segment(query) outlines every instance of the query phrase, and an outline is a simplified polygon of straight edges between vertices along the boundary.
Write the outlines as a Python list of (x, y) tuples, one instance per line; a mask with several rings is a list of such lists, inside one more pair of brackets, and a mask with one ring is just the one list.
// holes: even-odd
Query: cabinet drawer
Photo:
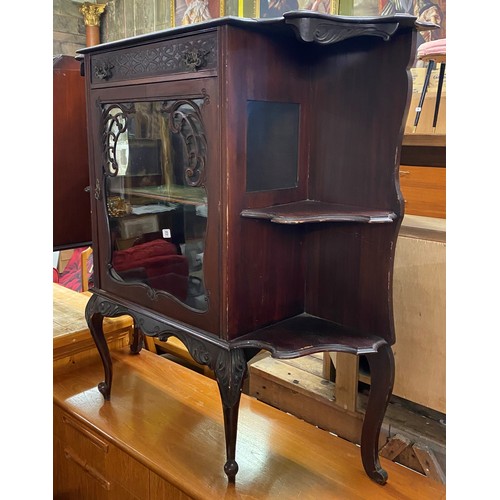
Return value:
[(55, 452), (54, 463), (55, 475), (58, 479), (54, 490), (79, 490), (85, 485), (91, 485), (93, 491), (99, 492), (98, 498), (148, 498), (149, 492), (149, 470), (126, 453), (102, 437), (89, 427), (75, 419), (58, 407), (54, 405), (54, 424)]
[(92, 464), (93, 469), (97, 471), (100, 475), (104, 474), (106, 466), (106, 457), (109, 453), (110, 444), (89, 428), (55, 406), (54, 409), (54, 435), (60, 439), (66, 448), (71, 449), (71, 456), (78, 457), (81, 462)]
[(147, 44), (108, 52), (104, 54), (96, 54), (91, 57), (91, 78), (92, 86), (100, 86), (115, 82), (160, 76), (171, 75), (182, 73), (194, 73), (209, 70), (215, 70), (217, 65), (217, 33), (215, 31), (194, 36), (186, 36), (160, 42)]

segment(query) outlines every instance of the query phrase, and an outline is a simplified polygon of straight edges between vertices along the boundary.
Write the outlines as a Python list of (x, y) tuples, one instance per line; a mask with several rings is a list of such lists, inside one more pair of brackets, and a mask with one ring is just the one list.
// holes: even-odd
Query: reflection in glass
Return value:
[(144, 283), (150, 287), (152, 296), (158, 291), (166, 292), (185, 304), (197, 310), (207, 310), (208, 306), (203, 273), (203, 260), (205, 244), (207, 213), (207, 198), (204, 184), (206, 144), (200, 109), (204, 99), (163, 101), (110, 104), (103, 106), (103, 126), (106, 184), (106, 198), (112, 253), (112, 274), (116, 279), (128, 283)]

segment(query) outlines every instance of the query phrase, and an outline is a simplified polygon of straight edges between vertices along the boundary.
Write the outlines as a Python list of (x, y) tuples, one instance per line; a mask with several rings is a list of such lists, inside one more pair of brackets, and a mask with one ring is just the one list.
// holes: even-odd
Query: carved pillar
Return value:
[(100, 4), (96, 3), (84, 2), (80, 8), (80, 11), (83, 15), (86, 28), (86, 46), (92, 46), (100, 43), (100, 36), (99, 32), (100, 22), (100, 15), (105, 11), (106, 4)]

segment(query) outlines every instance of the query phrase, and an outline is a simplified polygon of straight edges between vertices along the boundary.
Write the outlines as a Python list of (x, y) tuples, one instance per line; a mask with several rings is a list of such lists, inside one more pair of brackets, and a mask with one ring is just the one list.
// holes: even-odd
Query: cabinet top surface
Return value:
[[(90, 332), (84, 315), (86, 306), (90, 297), (89, 295), (73, 291), (58, 284), (53, 283), (53, 329), (54, 347), (64, 345), (70, 345), (78, 337), (90, 338)], [(119, 318), (106, 318), (105, 321), (107, 331), (115, 331), (120, 328), (132, 325), (131, 319), (127, 317), (121, 317)]]
[[(304, 30), (308, 30), (311, 23), (327, 23), (336, 28), (346, 28), (350, 29), (357, 28), (361, 30), (356, 36), (368, 34), (385, 37), (383, 33), (387, 32), (388, 26), (392, 26), (389, 36), (399, 29), (435, 29), (436, 25), (429, 23), (424, 24), (416, 21), (416, 17), (404, 14), (398, 14), (391, 16), (358, 17), (322, 14), (310, 11), (290, 11), (277, 18), (265, 19), (242, 18), (231, 16), (227, 16), (199, 23), (176, 27), (84, 48), (77, 50), (78, 54), (92, 53), (151, 41), (156, 41), (165, 38), (187, 34), (195, 34), (208, 29), (213, 29), (223, 26), (228, 25), (256, 31), (272, 32), (278, 36), (288, 36), (293, 35), (293, 28), (300, 40), (307, 42), (315, 41), (319, 43), (335, 43), (308, 39), (304, 35)], [(369, 34), (366, 29), (371, 30)]]

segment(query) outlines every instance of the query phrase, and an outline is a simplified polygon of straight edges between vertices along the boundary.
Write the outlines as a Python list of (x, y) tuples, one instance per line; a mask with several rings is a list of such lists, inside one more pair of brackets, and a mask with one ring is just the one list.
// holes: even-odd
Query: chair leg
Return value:
[(421, 96), (416, 111), (414, 122), (413, 132), (415, 132), (418, 125), (421, 113), (424, 103), (427, 91), (429, 84), (432, 71), (434, 68), (434, 60), (429, 60), (427, 69), (422, 90)]
[(391, 397), (394, 381), (394, 357), (392, 349), (389, 345), (385, 344), (375, 353), (366, 355), (368, 360), (370, 369), (371, 383), (368, 404), (363, 424), (361, 440), (361, 451), (363, 466), (368, 476), (376, 482), (380, 484), (385, 484), (389, 475), (380, 465), (378, 449), (378, 444), (380, 431), (387, 406)]
[(443, 61), (440, 66), (440, 70), (438, 83), (438, 87), (437, 91), (435, 109), (433, 119), (433, 133), (435, 131), (437, 124), (438, 117), (442, 92), (443, 85), (446, 65)]

